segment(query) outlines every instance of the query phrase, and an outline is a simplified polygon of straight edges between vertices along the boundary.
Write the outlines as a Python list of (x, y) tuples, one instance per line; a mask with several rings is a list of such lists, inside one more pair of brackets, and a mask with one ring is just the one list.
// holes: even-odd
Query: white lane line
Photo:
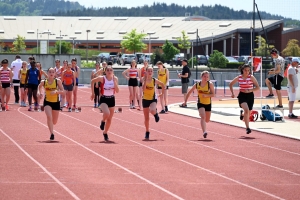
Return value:
[[(284, 199), (275, 195), (259, 189), (254, 187), (247, 184), (231, 178), (216, 172), (210, 170), (197, 165), (181, 159), (177, 157), (171, 155), (148, 146), (135, 141), (122, 136), (117, 134), (110, 131), (108, 132), (123, 139), (139, 145), (154, 151), (158, 153), (166, 156), (181, 162), (194, 167), (210, 173), (212, 174), (220, 177), (233, 182), (235, 183), (246, 187), (264, 194), (271, 197), (278, 199)], [(81, 122), (96, 128), (97, 129), (99, 129), (99, 127), (84, 121), (66, 114), (64, 114), (64, 115)]]
[(7, 134), (1, 129), (0, 130), (2, 133), (4, 135), (20, 149), (24, 154), (36, 164), (49, 176), (59, 185), (75, 199), (78, 200), (80, 200), (80, 198), (66, 186), (61, 182), (54, 176), (40, 163), (36, 160), (27, 152), (14, 140)]
[[(99, 157), (116, 166), (131, 174), (140, 179), (155, 187), (164, 192), (177, 199), (182, 200), (184, 199), (175, 194), (160, 186), (141, 176), (134, 172), (119, 164), (105, 157), (90, 149), (84, 145), (66, 136), (59, 132), (54, 130), (54, 132), (69, 140), (88, 151)], [(37, 120), (22, 112), (18, 109), (19, 113), (20, 113), (33, 120), (45, 127), (48, 128), (47, 125), (44, 124)], [(60, 114), (62, 114), (69, 117), (69, 116), (63, 113)], [(74, 119), (76, 119), (75, 117)]]
[[(254, 144), (261, 146), (262, 146), (273, 149), (284, 152), (296, 155), (299, 155), (300, 157), (300, 154), (298, 153), (286, 150), (271, 146), (263, 144), (250, 141), (243, 140), (239, 140), (239, 141), (246, 142)], [(183, 124), (167, 120), (163, 119), (159, 119), (170, 123), (171, 123), (179, 125), (179, 126), (183, 126), (191, 128), (198, 130), (202, 130), (203, 129), (199, 128)], [(209, 131), (209, 133), (214, 133), (214, 134), (235, 139), (236, 137), (227, 136), (213, 131)], [(132, 112), (136, 114), (142, 115), (144, 115), (137, 112), (133, 112), (133, 111), (129, 109)], [(232, 125), (227, 125), (230, 126)]]

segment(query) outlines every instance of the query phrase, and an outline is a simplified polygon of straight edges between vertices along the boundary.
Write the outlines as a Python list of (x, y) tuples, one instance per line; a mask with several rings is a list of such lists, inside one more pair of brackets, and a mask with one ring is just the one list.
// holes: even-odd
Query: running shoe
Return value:
[(145, 134), (145, 139), (149, 139), (150, 132), (147, 131)]
[(204, 132), (203, 137), (206, 138), (207, 136), (207, 132)]
[(97, 108), (97, 104), (94, 104), (94, 108)]
[(28, 109), (28, 111), (32, 111), (31, 105)]
[(274, 94), (270, 94), (266, 96), (266, 98), (270, 98), (274, 97)]
[(165, 106), (165, 112), (168, 112), (168, 106)]
[(246, 129), (246, 134), (250, 134), (251, 133), (251, 129), (249, 128)]
[(52, 133), (50, 137), (50, 140), (54, 140), (54, 134)]
[(107, 134), (103, 133), (104, 139), (106, 141), (110, 140), (109, 139)]
[(69, 107), (68, 112), (72, 112), (72, 109), (70, 108)]
[(281, 105), (276, 105), (278, 106), (274, 107), (275, 109), (278, 108), (276, 109), (283, 108), (283, 106)]
[(157, 112), (154, 116), (156, 122), (158, 122), (160, 118), (159, 117)]
[(243, 116), (244, 118), (243, 114), (243, 110), (240, 110), (240, 120), (243, 120)]
[(7, 111), (9, 110), (9, 106), (7, 104), (5, 107), (6, 112)]
[(134, 105), (133, 104), (132, 109), (136, 109)]
[(297, 116), (292, 113), (293, 114), (289, 114), (288, 117), (288, 118), (295, 119), (299, 117)]
[(161, 114), (166, 113), (165, 110), (161, 110), (160, 113)]
[(105, 125), (105, 121), (101, 121), (100, 129), (103, 130), (104, 130)]

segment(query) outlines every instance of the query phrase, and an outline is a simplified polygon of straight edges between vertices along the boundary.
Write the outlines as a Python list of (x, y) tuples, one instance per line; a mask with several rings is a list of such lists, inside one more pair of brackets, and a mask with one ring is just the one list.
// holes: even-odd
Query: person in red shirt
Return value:
[(62, 76), (63, 85), (64, 89), (66, 92), (66, 100), (68, 103), (68, 111), (70, 112), (72, 111), (71, 107), (72, 103), (72, 97), (74, 85), (76, 83), (76, 79), (75, 72), (71, 69), (73, 64), (69, 63), (67, 69), (63, 72), (61, 78)]

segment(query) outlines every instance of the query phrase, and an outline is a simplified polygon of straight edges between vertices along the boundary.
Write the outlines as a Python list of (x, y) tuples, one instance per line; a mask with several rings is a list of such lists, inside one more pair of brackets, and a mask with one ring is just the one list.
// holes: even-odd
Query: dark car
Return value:
[(131, 64), (132, 61), (135, 60), (136, 57), (135, 54), (123, 54), (121, 57), (120, 61), (121, 65), (125, 66), (123, 65), (127, 64)]
[(196, 55), (197, 63), (199, 65), (207, 65), (208, 64), (208, 60), (206, 56), (204, 55)]
[(104, 62), (108, 62), (110, 59), (110, 53), (100, 53), (97, 57), (97, 61), (102, 62), (100, 63)]
[(184, 57), (184, 54), (182, 53), (178, 53), (180, 54), (176, 54), (170, 64), (171, 66), (175, 65), (178, 66), (182, 66), (182, 61)]

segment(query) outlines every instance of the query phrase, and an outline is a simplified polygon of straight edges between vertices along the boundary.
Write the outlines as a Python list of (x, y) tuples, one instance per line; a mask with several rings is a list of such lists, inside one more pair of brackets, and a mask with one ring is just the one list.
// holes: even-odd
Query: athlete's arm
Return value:
[(19, 80), (21, 80), (21, 70), (20, 68), (18, 75)]
[(80, 75), (80, 69), (77, 65), (77, 70), (76, 75), (77, 79)]
[(209, 82), (210, 94), (203, 94), (203, 97), (214, 97), (215, 96), (215, 92), (214, 85), (212, 82)]
[(38, 73), (38, 80), (41, 80), (41, 73)]
[(98, 82), (104, 83), (103, 82), (103, 76), (99, 76), (97, 77), (92, 79), (91, 82), (91, 89), (92, 95), (91, 96), (91, 100), (94, 100), (94, 95), (95, 97), (94, 90), (94, 84)]
[(168, 87), (169, 79), (169, 70), (166, 68), (165, 67), (166, 71), (166, 81)]
[(59, 94), (64, 94), (65, 90), (64, 92), (64, 89), (62, 85), (62, 81), (60, 79), (56, 79), (57, 81), (58, 90), (56, 90), (56, 93)]
[(187, 105), (187, 101), (192, 92), (195, 90), (197, 84), (196, 82), (193, 86), (188, 92), (184, 101), (184, 105)]
[(114, 82), (115, 92), (118, 93), (119, 91), (118, 78), (119, 77), (114, 76)]
[(248, 92), (253, 92), (261, 89), (260, 88), (260, 87), (258, 83), (256, 78), (252, 75), (251, 74), (251, 79), (255, 87), (251, 90), (248, 90)]
[(37, 95), (41, 97), (42, 97), (42, 88), (43, 88), (45, 84), (45, 80), (42, 80), (39, 85), (38, 88), (38, 89)]
[(76, 78), (75, 73), (76, 72), (72, 71), (73, 75), (73, 84), (75, 87), (76, 83)]
[(127, 69), (123, 71), (122, 74), (127, 80), (129, 80), (129, 76), (128, 78), (127, 74), (129, 70), (130, 69)]
[(233, 85), (238, 82), (239, 77), (238, 76), (236, 77), (231, 81), (229, 85), (230, 89), (232, 95), (231, 96), (233, 99), (235, 96), (233, 90)]
[(42, 74), (43, 74), (45, 78), (48, 78), (48, 76), (46, 72), (42, 70)]
[(159, 96), (163, 94), (164, 94), (165, 88), (165, 84), (157, 79), (155, 79), (155, 82), (156, 84), (161, 86), (162, 90), (161, 94), (159, 94)]

